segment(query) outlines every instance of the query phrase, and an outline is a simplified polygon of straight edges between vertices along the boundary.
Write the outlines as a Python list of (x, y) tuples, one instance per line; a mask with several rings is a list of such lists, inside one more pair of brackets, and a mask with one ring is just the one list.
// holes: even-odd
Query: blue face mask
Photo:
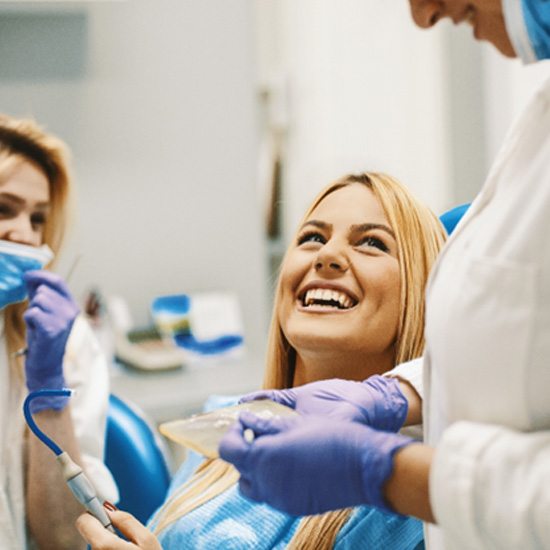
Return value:
[(523, 0), (522, 4), (526, 26), (533, 49), (538, 60), (546, 59), (550, 59), (550, 1), (546, 0)]
[(27, 289), (23, 279), (24, 272), (41, 269), (54, 258), (51, 250), (47, 245), (37, 248), (31, 246), (23, 245), (7, 241), (0, 240), (0, 310), (10, 304), (22, 301), (27, 297)]
[(539, 60), (550, 59), (550, 0), (503, 0), (502, 4), (507, 31), (515, 51), (524, 63), (531, 63)]

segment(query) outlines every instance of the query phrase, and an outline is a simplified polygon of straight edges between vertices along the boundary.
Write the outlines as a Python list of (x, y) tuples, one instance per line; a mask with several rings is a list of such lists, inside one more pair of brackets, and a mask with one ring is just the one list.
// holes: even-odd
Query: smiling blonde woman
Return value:
[[(267, 354), (264, 388), (282, 388), (332, 377), (360, 380), (389, 370), (398, 363), (421, 355), (423, 349), (424, 291), (429, 272), (445, 239), (445, 232), (435, 215), (413, 197), (407, 189), (390, 176), (375, 173), (346, 176), (326, 188), (313, 202), (284, 258), (276, 291)], [(237, 491), (238, 471), (220, 459), (203, 461), (194, 455), (182, 467), (175, 478), (169, 498), (152, 520), (151, 527), (164, 548), (208, 548), (259, 549), (287, 548), (314, 549), (353, 547), (354, 540), (369, 541), (375, 548), (413, 549), (422, 543), (421, 524), (415, 520), (384, 513), (366, 506), (302, 518), (287, 515), (244, 499)], [(124, 521), (126, 532), (142, 549), (159, 547), (157, 541), (144, 535), (143, 529), (128, 515), (116, 511), (111, 518)], [(93, 519), (82, 517), (80, 529), (93, 546), (100, 538), (95, 538)], [(124, 548), (121, 541), (98, 530), (103, 548)]]

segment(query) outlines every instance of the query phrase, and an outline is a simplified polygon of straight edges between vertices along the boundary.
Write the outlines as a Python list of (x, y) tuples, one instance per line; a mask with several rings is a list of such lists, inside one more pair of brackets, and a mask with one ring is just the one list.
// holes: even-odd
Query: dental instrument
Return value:
[(53, 389), (42, 389), (29, 393), (24, 402), (23, 409), (25, 419), (30, 429), (38, 439), (44, 443), (56, 456), (56, 458), (61, 468), (64, 479), (75, 497), (86, 509), (90, 513), (101, 522), (104, 527), (115, 534), (115, 530), (107, 513), (98, 498), (92, 484), (84, 473), (81, 467), (72, 460), (68, 453), (64, 451), (51, 439), (43, 432), (39, 429), (32, 416), (30, 405), (33, 399), (43, 396), (62, 396), (71, 397), (72, 391), (68, 389), (57, 390)]
[[(252, 412), (260, 418), (267, 420), (268, 419), (299, 416), (297, 412), (286, 406), (267, 399), (263, 399), (216, 409), (209, 412), (201, 413), (182, 419), (164, 423), (159, 426), (159, 431), (167, 438), (208, 458), (219, 458), (218, 446), (221, 440), (231, 426), (237, 423), (239, 415), (244, 411)], [(245, 430), (243, 436), (249, 445), (254, 441), (255, 435), (253, 430)]]

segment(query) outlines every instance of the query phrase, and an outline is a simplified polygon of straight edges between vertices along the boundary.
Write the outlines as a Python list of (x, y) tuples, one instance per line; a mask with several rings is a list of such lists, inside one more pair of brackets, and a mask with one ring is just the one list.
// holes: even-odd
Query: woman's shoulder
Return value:
[(71, 383), (71, 387), (84, 389), (86, 385), (96, 386), (94, 391), (108, 392), (108, 363), (95, 334), (87, 320), (80, 314), (75, 320), (66, 347), (64, 359), (64, 369), (67, 382)]
[(78, 315), (75, 320), (68, 339), (66, 351), (67, 355), (76, 357), (83, 353), (88, 353), (97, 354), (101, 353), (99, 342), (89, 322), (83, 315)]

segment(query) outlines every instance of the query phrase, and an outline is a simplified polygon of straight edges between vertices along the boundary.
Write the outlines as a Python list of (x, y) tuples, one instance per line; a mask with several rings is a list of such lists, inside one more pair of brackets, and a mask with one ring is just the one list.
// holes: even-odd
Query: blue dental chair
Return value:
[(105, 452), (105, 462), (116, 482), (119, 490), (120, 498), (117, 506), (121, 509), (129, 512), (145, 524), (152, 514), (164, 501), (170, 482), (170, 474), (164, 448), (154, 428), (148, 422), (138, 408), (130, 405), (111, 393), (109, 400)]
[(452, 232), (471, 204), (467, 203), (462, 205), (455, 207), (447, 211), (440, 216), (440, 220), (444, 226), (449, 236)]

